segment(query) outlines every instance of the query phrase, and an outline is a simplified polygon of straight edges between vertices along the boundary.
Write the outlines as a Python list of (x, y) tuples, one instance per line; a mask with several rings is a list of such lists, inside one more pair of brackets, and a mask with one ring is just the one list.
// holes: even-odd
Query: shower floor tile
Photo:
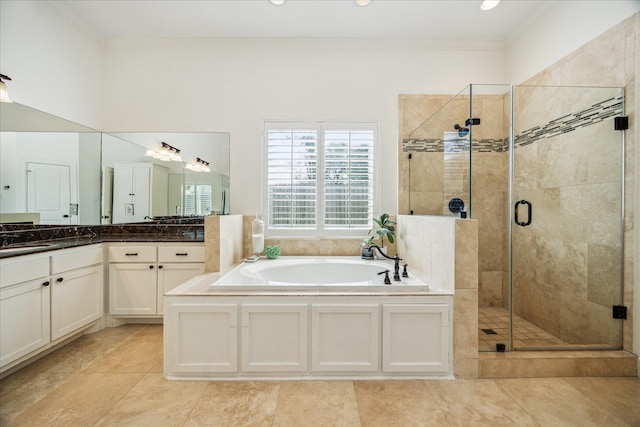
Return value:
[[(508, 335), (508, 309), (499, 307), (480, 307), (479, 312), (478, 327), (479, 351), (496, 351), (496, 344), (501, 343), (507, 345), (509, 340)], [(562, 345), (566, 345), (565, 342), (530, 323), (519, 316), (514, 315), (513, 323), (514, 331), (514, 347), (548, 347)], [(492, 330), (496, 334), (487, 334), (482, 329)]]

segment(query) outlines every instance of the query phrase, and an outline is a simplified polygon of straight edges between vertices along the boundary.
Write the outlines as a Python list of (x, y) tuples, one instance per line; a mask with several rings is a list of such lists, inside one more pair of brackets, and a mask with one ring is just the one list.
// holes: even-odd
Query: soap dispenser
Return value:
[(252, 222), (252, 251), (255, 258), (259, 258), (264, 249), (264, 223), (260, 214), (258, 212), (255, 218)]

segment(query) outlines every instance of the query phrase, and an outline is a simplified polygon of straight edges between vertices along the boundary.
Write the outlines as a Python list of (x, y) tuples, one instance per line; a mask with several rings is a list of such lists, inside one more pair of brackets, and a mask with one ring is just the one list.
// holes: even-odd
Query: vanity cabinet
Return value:
[(113, 202), (112, 207), (113, 223), (142, 222), (148, 217), (168, 215), (168, 182), (169, 172), (167, 168), (149, 163), (123, 163), (114, 165), (113, 170), (114, 175), (113, 182)]
[(103, 292), (103, 249), (100, 245), (91, 247), (82, 247), (56, 252), (51, 257), (51, 339), (55, 340), (74, 331), (83, 326), (103, 317)]
[(89, 326), (103, 316), (103, 252), (102, 245), (92, 245), (71, 249), (65, 249), (39, 254), (21, 256), (0, 260), (0, 368), (6, 369), (44, 350)]
[(163, 316), (163, 294), (191, 278), (204, 272), (204, 245), (166, 245), (150, 244), (148, 245), (110, 245), (109, 250), (109, 313), (114, 316), (153, 317)]
[(50, 342), (51, 338), (50, 321), (50, 292), (49, 257), (40, 255), (29, 255), (7, 259), (0, 261), (0, 367), (4, 367), (10, 363), (41, 348)]

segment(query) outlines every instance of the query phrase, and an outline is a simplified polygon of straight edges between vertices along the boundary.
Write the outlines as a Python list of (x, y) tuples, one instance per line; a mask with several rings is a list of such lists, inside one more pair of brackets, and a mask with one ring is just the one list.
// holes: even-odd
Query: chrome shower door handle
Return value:
[[(531, 224), (532, 218), (532, 206), (530, 202), (526, 200), (521, 200), (517, 202), (516, 201), (515, 208), (515, 218), (514, 218), (517, 225), (522, 226), (527, 226)], [(523, 204), (527, 206), (527, 221), (519, 221), (518, 210), (519, 206)]]

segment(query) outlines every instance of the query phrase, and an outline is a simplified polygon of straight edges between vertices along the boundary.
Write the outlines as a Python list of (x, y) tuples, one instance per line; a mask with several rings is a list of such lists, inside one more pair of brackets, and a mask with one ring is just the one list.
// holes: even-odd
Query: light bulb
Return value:
[(481, 7), (480, 5), (481, 10), (486, 11), (490, 10), (496, 7), (500, 2), (500, 0), (485, 0), (481, 3)]

